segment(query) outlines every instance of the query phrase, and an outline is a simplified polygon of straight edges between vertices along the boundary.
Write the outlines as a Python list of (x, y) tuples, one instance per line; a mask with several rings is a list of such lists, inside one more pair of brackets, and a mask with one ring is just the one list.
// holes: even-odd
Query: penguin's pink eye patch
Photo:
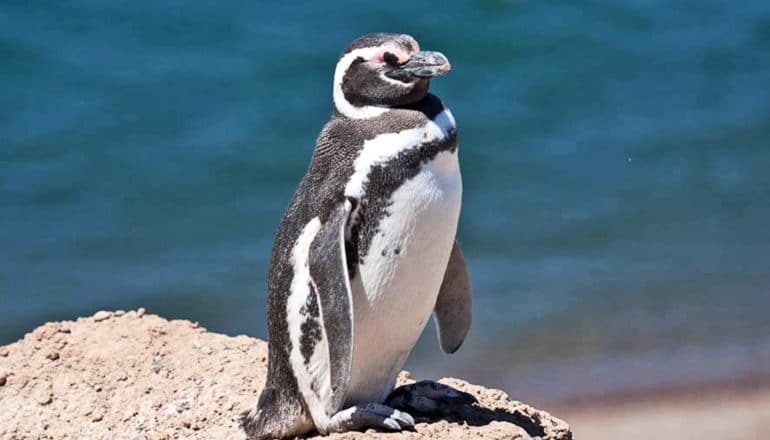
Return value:
[(389, 47), (381, 50), (376, 53), (370, 60), (371, 62), (378, 63), (384, 63), (393, 66), (398, 66), (407, 62), (409, 58), (408, 53), (402, 49), (393, 47)]

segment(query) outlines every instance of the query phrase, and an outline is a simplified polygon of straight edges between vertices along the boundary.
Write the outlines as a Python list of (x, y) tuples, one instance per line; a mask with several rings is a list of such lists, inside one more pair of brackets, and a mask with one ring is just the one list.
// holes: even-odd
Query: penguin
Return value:
[(267, 310), (269, 350), (267, 380), (254, 408), (242, 414), (241, 425), (250, 439), (297, 437), (314, 431), (322, 434), (371, 429), (399, 431), (414, 428), (414, 414), (430, 413), (452, 405), (473, 403), (473, 396), (434, 382), (424, 381), (394, 389), (396, 377), (432, 314), (437, 324), (439, 343), (445, 353), (454, 353), (462, 343), (471, 324), (471, 286), (464, 257), (455, 239), (461, 206), (462, 184), (458, 158), (457, 129), (451, 112), (438, 97), (428, 93), (430, 79), (450, 72), (450, 63), (442, 53), (421, 50), (417, 41), (409, 35), (378, 33), (356, 38), (339, 57), (334, 74), (332, 117), (320, 132), (309, 167), (290, 202), (276, 233), (269, 270)]

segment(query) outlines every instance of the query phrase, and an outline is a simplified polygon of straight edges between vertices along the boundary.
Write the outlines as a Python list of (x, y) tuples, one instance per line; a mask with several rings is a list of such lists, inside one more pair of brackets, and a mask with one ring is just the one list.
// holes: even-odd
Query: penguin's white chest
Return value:
[(392, 387), (396, 376), (431, 315), (454, 242), (461, 204), (462, 185), (457, 154), (457, 150), (441, 152), (429, 162), (422, 164), (418, 174), (407, 180), (392, 193), (387, 215), (380, 220), (377, 232), (372, 239), (366, 256), (351, 284), (354, 307), (354, 339), (351, 378), (347, 400), (348, 404), (382, 400)]

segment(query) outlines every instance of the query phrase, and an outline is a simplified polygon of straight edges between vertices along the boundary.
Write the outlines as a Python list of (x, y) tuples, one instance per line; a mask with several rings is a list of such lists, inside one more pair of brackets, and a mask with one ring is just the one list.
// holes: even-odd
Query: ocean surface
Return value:
[(72, 319), (102, 309), (144, 308), (167, 317), (193, 319), (213, 331), (265, 338), (264, 303), (271, 243), (281, 215), (308, 163), (318, 131), (330, 116), (332, 73), (339, 53), (355, 37), (380, 30), (414, 35), (424, 48), (445, 52), (455, 69), (433, 82), (431, 90), (445, 100), (457, 119), (465, 191), (458, 236), (468, 260), (475, 290), (474, 323), (469, 338), (456, 356), (441, 355), (433, 327), (429, 327), (406, 365), (419, 377), (461, 376), (507, 390), (517, 399), (549, 401), (770, 373), (770, 1), (641, 1), (321, 2), (309, 3), (232, 1), (1, 1), (0, 6), (0, 344), (10, 343), (46, 320)]

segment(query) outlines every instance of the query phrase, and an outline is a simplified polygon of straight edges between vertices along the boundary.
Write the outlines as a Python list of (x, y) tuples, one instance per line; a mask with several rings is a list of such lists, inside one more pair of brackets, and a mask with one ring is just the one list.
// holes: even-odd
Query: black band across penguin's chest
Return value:
[[(355, 274), (354, 266), (364, 263), (369, 252), (373, 238), (379, 233), (383, 233), (380, 229), (382, 219), (388, 216), (401, 213), (391, 212), (392, 198), (394, 193), (405, 183), (419, 174), (423, 166), (435, 159), (437, 155), (443, 152), (455, 152), (457, 148), (457, 138), (455, 130), (451, 130), (445, 138), (424, 143), (417, 147), (404, 150), (386, 161), (373, 165), (369, 170), (364, 188), (363, 195), (357, 202), (361, 204), (356, 222), (351, 229), (350, 240), (347, 246), (349, 267), (351, 275)], [(398, 254), (398, 248), (393, 250)]]

